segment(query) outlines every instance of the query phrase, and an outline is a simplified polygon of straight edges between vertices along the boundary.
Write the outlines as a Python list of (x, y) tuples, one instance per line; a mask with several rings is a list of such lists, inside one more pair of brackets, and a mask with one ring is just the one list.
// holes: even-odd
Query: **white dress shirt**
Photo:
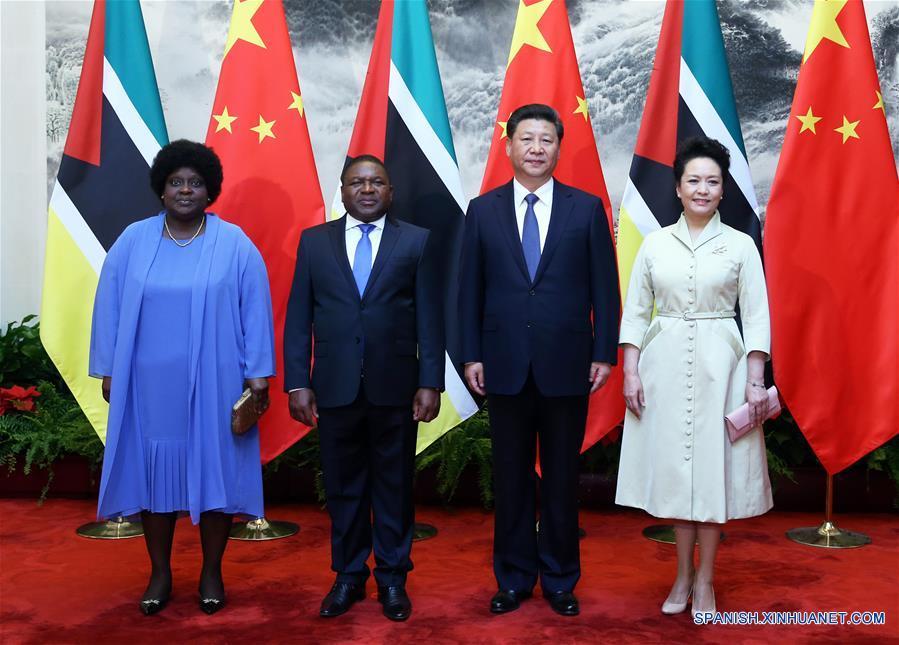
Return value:
[[(550, 178), (546, 183), (533, 192), (538, 198), (533, 207), (538, 225), (541, 254), (544, 247), (551, 216), (554, 180)], [(524, 219), (527, 207), (526, 196), (530, 193), (517, 179), (513, 179), (513, 191), (516, 219), (519, 237), (521, 240), (523, 229)]]
[[(363, 235), (359, 225), (364, 223), (347, 213), (345, 234), (346, 248), (348, 258), (351, 269), (353, 269), (356, 249)], [(378, 252), (379, 247), (386, 218), (386, 214), (371, 223), (375, 227), (369, 234), (372, 250), (372, 265), (373, 265)]]

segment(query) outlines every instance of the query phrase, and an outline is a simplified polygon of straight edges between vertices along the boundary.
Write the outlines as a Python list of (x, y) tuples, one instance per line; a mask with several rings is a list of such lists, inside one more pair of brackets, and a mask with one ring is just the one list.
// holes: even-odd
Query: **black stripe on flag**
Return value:
[(662, 227), (676, 223), (683, 209), (681, 202), (676, 196), (675, 183), (672, 166), (663, 164), (658, 162), (635, 154), (632, 160), (629, 176), (631, 182), (636, 188), (645, 203)]
[[(719, 206), (722, 221), (732, 227), (751, 236), (755, 241), (760, 254), (762, 253), (761, 240), (761, 227), (759, 219), (740, 188), (730, 174), (724, 184), (724, 198)], [(679, 98), (677, 139), (681, 141), (690, 137), (703, 135), (708, 136), (701, 128), (681, 96)]]
[(162, 207), (159, 199), (149, 185), (149, 170), (146, 162), (126, 131), (112, 107), (104, 95), (102, 103), (102, 127), (100, 161), (99, 167), (64, 154), (61, 162), (57, 179), (104, 249), (108, 251), (123, 230), (131, 223), (158, 213)]
[(439, 265), (443, 270), (443, 284), (447, 350), (458, 372), (462, 366), (455, 360), (461, 353), (458, 318), (454, 313), (457, 308), (459, 267), (465, 215), (421, 149), (392, 103), (388, 101), (385, 149), (385, 161), (394, 189), (394, 198), (390, 211), (393, 216), (430, 230), (431, 234), (429, 239), (433, 250), (439, 254)]

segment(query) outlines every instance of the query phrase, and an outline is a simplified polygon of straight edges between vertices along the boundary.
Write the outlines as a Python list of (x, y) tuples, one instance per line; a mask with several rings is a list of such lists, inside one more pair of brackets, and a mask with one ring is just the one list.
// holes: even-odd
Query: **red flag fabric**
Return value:
[(213, 209), (224, 218), (241, 226), (263, 255), (270, 280), (274, 318), (278, 375), (270, 383), (271, 407), (259, 424), (262, 462), (271, 460), (308, 432), (308, 428), (292, 420), (288, 413), (287, 397), (283, 392), (283, 327), (300, 232), (306, 227), (324, 222), (324, 206), (314, 160), (283, 6), (280, 0), (235, 0), (206, 142), (220, 156), (224, 170), (223, 190)]
[[(609, 227), (612, 231), (612, 212), (591, 124), (564, 0), (542, 0), (527, 2), (520, 0), (498, 114), (481, 188), (482, 194), (512, 180), (513, 171), (505, 151), (505, 125), (510, 114), (519, 106), (532, 103), (542, 103), (554, 107), (563, 119), (564, 133), (559, 162), (554, 175), (559, 181), (600, 197), (604, 206)], [(586, 450), (622, 421), (625, 407), (622, 393), (623, 377), (620, 365), (614, 368), (605, 386), (590, 398), (589, 414), (582, 451)]]
[(828, 473), (837, 473), (897, 434), (899, 414), (899, 185), (862, 1), (816, 1), (783, 146), (767, 210), (764, 245), (772, 323), (772, 357), (775, 381), (789, 409)]

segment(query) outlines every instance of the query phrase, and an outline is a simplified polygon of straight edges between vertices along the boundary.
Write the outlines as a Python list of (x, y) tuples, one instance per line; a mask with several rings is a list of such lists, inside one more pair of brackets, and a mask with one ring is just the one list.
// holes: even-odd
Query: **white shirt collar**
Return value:
[[(348, 213), (346, 215), (346, 231), (355, 228), (364, 223)], [(384, 228), (386, 217), (386, 213), (378, 219), (369, 223), (374, 225), (376, 229), (380, 230)]]
[(526, 196), (532, 192), (536, 195), (541, 202), (550, 203), (552, 199), (554, 181), (551, 176), (548, 181), (534, 191), (530, 191), (521, 184), (517, 179), (513, 178), (513, 191), (515, 204), (520, 205), (524, 200)]

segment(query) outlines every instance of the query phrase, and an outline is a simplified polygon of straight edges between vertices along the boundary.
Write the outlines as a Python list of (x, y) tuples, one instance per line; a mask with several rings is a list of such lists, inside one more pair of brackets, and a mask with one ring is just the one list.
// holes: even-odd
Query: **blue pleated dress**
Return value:
[(201, 235), (186, 247), (178, 247), (172, 239), (163, 238), (147, 276), (138, 321), (135, 348), (132, 361), (132, 400), (135, 404), (145, 459), (145, 473), (149, 512), (189, 511), (189, 501), (187, 472), (189, 392), (189, 338), (192, 283), (184, 276), (194, 276), (205, 236)]
[(196, 524), (204, 511), (219, 511), (251, 518), (263, 516), (263, 506), (258, 427), (238, 437), (230, 431), (230, 410), (242, 391), (244, 379), (273, 376), (275, 370), (274, 343), (269, 285), (264, 263), (256, 247), (239, 228), (207, 213), (206, 232), (185, 248), (162, 236), (163, 214), (130, 225), (109, 250), (102, 269), (96, 295), (91, 336), (90, 375), (112, 377), (105, 452), (98, 501), (98, 518), (136, 515), (142, 511), (188, 513)]

